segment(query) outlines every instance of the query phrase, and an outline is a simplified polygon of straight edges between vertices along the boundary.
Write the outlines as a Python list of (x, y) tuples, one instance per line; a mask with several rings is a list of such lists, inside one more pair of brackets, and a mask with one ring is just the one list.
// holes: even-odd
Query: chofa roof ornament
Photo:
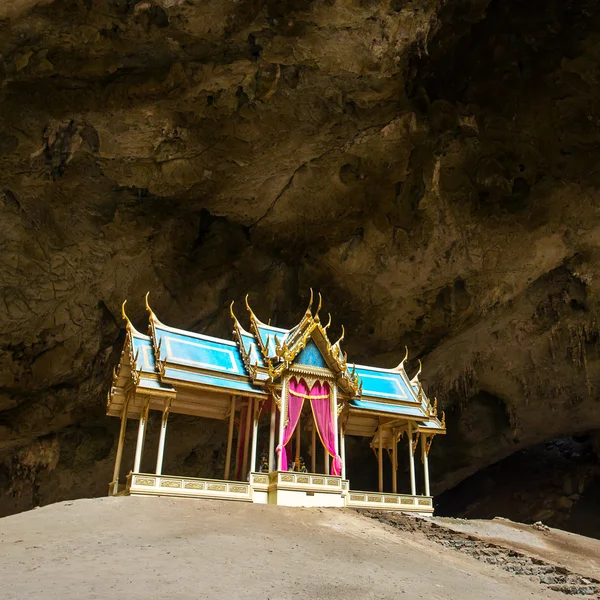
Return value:
[(320, 292), (318, 293), (319, 299), (319, 301), (318, 306), (313, 318), (314, 318), (315, 321), (318, 322), (320, 321), (319, 312), (321, 310), (322, 304), (322, 296)]
[(410, 381), (411, 384), (414, 385), (419, 383), (419, 375), (421, 374), (422, 370), (422, 363), (420, 359), (418, 360), (419, 366), (419, 368), (417, 372), (414, 376)]
[(405, 370), (404, 369), (404, 363), (408, 360), (409, 354), (408, 348), (409, 347), (405, 346), (405, 355), (401, 362), (394, 368), (394, 370), (399, 371)]
[(122, 318), (126, 321), (126, 325), (127, 329), (128, 329), (132, 328), (132, 324), (125, 311), (125, 307), (127, 303), (127, 300), (125, 299), (122, 304), (121, 310)]
[(312, 314), (311, 310), (313, 302), (314, 296), (312, 286), (310, 289), (310, 298), (308, 306), (305, 313), (305, 316), (311, 316)]

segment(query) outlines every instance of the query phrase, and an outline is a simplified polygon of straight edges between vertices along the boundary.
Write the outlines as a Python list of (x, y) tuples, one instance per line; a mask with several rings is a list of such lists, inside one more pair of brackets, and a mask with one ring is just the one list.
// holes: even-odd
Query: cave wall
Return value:
[(600, 538), (600, 518), (596, 509), (600, 496), (600, 466), (591, 435), (557, 439), (524, 449), (493, 465), (480, 470), (436, 498), (436, 514), (472, 518), (493, 518), (498, 515), (520, 522), (532, 523), (541, 521), (546, 525), (593, 537)]
[[(0, 6), (0, 326), (0, 515), (63, 498), (104, 494), (111, 473), (118, 423), (104, 416), (105, 397), (124, 336), (119, 306), (126, 297), (132, 322), (144, 330), (143, 294), (150, 289), (155, 313), (169, 324), (220, 336), (229, 336), (228, 302), (250, 293), (257, 314), (288, 326), (298, 322), (311, 286), (321, 290), (338, 330), (344, 323), (349, 357), (391, 367), (411, 348), (410, 370), (423, 358), (425, 384), (448, 414), (449, 435), (432, 445), (434, 492), (450, 488), (487, 465), (546, 440), (600, 429), (598, 330), (598, 170), (600, 7), (588, 0), (552, 0), (539, 6), (517, 0), (218, 0), (13, 0)], [(222, 461), (223, 433), (218, 422), (175, 423), (168, 449), (172, 467), (211, 474)]]

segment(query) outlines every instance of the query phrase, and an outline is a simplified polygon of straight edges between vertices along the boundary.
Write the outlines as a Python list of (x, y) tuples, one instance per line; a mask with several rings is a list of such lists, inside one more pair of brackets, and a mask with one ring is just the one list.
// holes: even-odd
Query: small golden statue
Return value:
[(308, 472), (303, 457), (300, 457), (299, 460), (299, 472), (303, 473), (307, 473)]
[(261, 465), (259, 469), (259, 472), (264, 473), (268, 473), (269, 471), (268, 457), (266, 451), (263, 451), (260, 458), (261, 462)]

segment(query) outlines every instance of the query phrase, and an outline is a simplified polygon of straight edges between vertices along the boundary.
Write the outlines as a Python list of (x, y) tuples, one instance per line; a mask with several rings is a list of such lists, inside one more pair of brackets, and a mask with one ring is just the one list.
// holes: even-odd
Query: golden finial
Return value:
[(411, 380), (411, 384), (416, 383), (418, 382), (418, 378), (420, 374), (422, 371), (422, 364), (420, 359), (418, 360), (419, 364), (419, 370)]
[(146, 310), (150, 313), (150, 317), (151, 319), (155, 319), (155, 315), (152, 310), (149, 304), (149, 296), (150, 292), (148, 291), (145, 297), (145, 304)]
[(446, 426), (446, 418), (445, 411), (443, 411), (442, 414), (442, 419), (441, 424), (444, 429)]
[(251, 308), (249, 304), (248, 297), (249, 299), (249, 294), (246, 294), (245, 299), (245, 304), (248, 311), (252, 321), (257, 320), (256, 316)]
[(133, 326), (132, 325), (125, 311), (125, 306), (127, 302), (125, 299), (122, 305), (122, 318), (126, 321), (126, 325), (127, 329), (131, 328)]
[(404, 364), (408, 359), (409, 354), (408, 352), (408, 348), (409, 347), (405, 346), (405, 355), (401, 362), (392, 370), (400, 371), (404, 368)]
[(314, 296), (312, 286), (310, 289), (310, 298), (308, 306), (306, 310), (306, 316), (312, 315), (311, 314), (311, 309), (313, 302), (313, 300)]
[(342, 332), (340, 337), (334, 345), (339, 345), (344, 338), (345, 334), (345, 330), (343, 324), (342, 327)]
[(324, 331), (326, 331), (330, 326), (332, 321), (331, 318), (331, 313), (328, 313), (328, 323), (323, 327)]
[(316, 312), (314, 316), (314, 318), (317, 322), (319, 319), (319, 312), (322, 306), (322, 297), (320, 291), (318, 294), (319, 297), (319, 301), (318, 306)]
[(437, 397), (434, 397), (434, 402), (432, 410), (432, 414), (435, 416), (437, 416), (437, 404), (438, 402)]
[(407, 360), (408, 360), (409, 354), (408, 346), (405, 346), (405, 356), (401, 362), (400, 364), (402, 367)]
[(230, 310), (230, 315), (236, 325), (239, 325), (238, 319), (237, 318), (233, 311), (234, 301), (232, 301), (229, 308)]

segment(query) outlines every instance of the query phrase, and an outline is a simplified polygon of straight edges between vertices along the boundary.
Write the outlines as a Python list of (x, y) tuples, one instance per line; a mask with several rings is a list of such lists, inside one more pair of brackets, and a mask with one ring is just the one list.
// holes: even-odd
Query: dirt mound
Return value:
[[(506, 600), (522, 597), (544, 599), (565, 597), (531, 578), (524, 577), (430, 539), (421, 531), (402, 530), (357, 513), (332, 509), (290, 509), (249, 504), (160, 498), (105, 498), (56, 504), (0, 520), (0, 578), (3, 600), (28, 598), (95, 599), (126, 593), (128, 598), (263, 598), (267, 599), (314, 598), (414, 598), (441, 599), (446, 598)], [(397, 522), (418, 523), (415, 519), (392, 515)]]

